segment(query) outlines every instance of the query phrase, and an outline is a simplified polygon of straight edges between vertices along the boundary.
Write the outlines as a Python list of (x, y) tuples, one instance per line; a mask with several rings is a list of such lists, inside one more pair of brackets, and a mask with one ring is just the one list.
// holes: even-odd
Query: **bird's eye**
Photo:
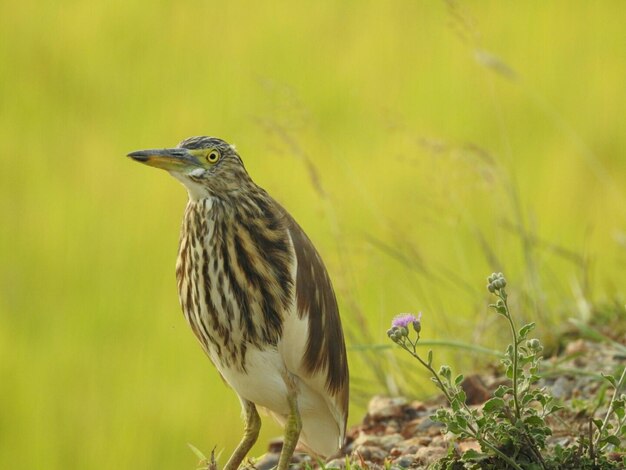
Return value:
[(220, 155), (219, 151), (215, 150), (212, 150), (207, 156), (207, 161), (210, 163), (215, 163), (219, 160), (220, 156)]

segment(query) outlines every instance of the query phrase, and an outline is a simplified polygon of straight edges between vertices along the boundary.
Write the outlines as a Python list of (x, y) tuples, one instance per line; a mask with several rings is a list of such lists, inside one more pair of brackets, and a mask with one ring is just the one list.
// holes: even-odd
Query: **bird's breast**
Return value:
[(262, 348), (276, 346), (282, 334), (284, 316), (292, 310), (294, 301), (294, 255), (288, 232), (270, 216), (266, 218), (230, 210), (214, 200), (189, 201), (183, 222), (176, 270), (180, 303), (184, 314), (194, 333), (209, 356), (220, 366), (245, 370), (247, 350), (251, 347)]

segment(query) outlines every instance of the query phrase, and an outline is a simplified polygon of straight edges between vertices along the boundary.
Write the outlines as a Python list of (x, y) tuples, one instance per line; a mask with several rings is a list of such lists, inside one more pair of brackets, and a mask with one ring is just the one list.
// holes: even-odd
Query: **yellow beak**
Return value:
[(182, 148), (174, 148), (170, 149), (156, 149), (136, 151), (127, 155), (134, 160), (150, 166), (170, 171), (183, 171), (188, 170), (202, 166), (197, 158), (190, 153), (188, 149)]

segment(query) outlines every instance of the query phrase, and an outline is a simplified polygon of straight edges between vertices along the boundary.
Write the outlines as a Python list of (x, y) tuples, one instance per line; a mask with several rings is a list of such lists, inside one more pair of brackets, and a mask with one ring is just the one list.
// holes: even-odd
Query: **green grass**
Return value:
[[(270, 7), (244, 2), (36, 2), (30, 0), (0, 4), (0, 217), (0, 468), (193, 468), (195, 458), (187, 442), (208, 454), (215, 444), (229, 453), (241, 435), (238, 402), (202, 355), (178, 308), (174, 278), (177, 236), (186, 196), (182, 187), (165, 174), (136, 165), (123, 157), (129, 150), (172, 145), (188, 135), (213, 134), (236, 143), (252, 176), (290, 210), (321, 250), (336, 287), (352, 344), (363, 344), (355, 306), (359, 307), (372, 333), (367, 342), (383, 344), (389, 318), (400, 311), (423, 310), (433, 328), (428, 337), (502, 346), (493, 320), (484, 316), (483, 272), (503, 269), (520, 289), (521, 321), (533, 320), (546, 330), (570, 316), (585, 317), (587, 304), (623, 296), (626, 222), (626, 141), (623, 28), (624, 6), (618, 2), (523, 2), (512, 6), (493, 1), (462, 4), (462, 12), (443, 3), (421, 1), (277, 3)], [(362, 370), (362, 352), (352, 351), (355, 398), (378, 388)], [(515, 81), (503, 75), (497, 62), (476, 61), (475, 48), (487, 50), (516, 72)], [(279, 429), (266, 420), (256, 455)], [(467, 363), (466, 352), (442, 352), (442, 361)], [(325, 197), (312, 184), (307, 161), (318, 170)], [(358, 421), (362, 409), (355, 399), (350, 422)], [(580, 258), (565, 257), (564, 248)]]

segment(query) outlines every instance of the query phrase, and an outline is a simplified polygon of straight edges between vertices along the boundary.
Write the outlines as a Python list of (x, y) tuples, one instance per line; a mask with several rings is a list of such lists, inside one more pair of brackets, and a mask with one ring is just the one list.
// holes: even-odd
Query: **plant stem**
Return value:
[[(411, 346), (411, 348), (407, 347), (406, 344), (399, 344), (424, 366), (436, 380), (439, 387), (442, 391), (447, 399), (448, 403), (452, 404), (452, 398), (447, 389), (439, 377), (438, 373), (416, 353), (416, 347), (417, 341), (414, 343), (407, 339), (407, 341)], [(471, 432), (469, 434), (481, 444), (489, 448), (503, 460), (516, 470), (524, 470), (516, 462), (482, 437), (476, 428), (468, 420), (467, 427)], [(463, 405), (467, 411), (471, 413), (464, 402)]]
[(599, 442), (608, 424), (608, 422), (612, 413), (615, 400), (618, 398), (620, 391), (626, 380), (626, 367), (623, 368), (620, 378), (615, 387), (614, 393), (608, 408), (601, 427), (599, 430), (595, 440), (595, 447), (600, 451)]
[(513, 345), (513, 375), (512, 379), (513, 397), (515, 409), (515, 414), (517, 419), (521, 419), (521, 414), (518, 399), (518, 350), (519, 344), (514, 322), (510, 314), (506, 292), (502, 289), (497, 296), (503, 301), (506, 313), (505, 316), (509, 323), (514, 344)]
[[(516, 420), (521, 420), (521, 408), (518, 399), (518, 378), (519, 374), (518, 365), (518, 358), (519, 354), (518, 350), (519, 346), (519, 340), (513, 319), (510, 313), (508, 303), (508, 297), (505, 290), (501, 289), (498, 293), (498, 297), (503, 301), (506, 315), (504, 315), (508, 321), (513, 339), (513, 375), (512, 379), (513, 397)], [(544, 470), (546, 467), (545, 461), (536, 447), (534, 441), (528, 434), (524, 426), (523, 431), (524, 437), (531, 451)]]

